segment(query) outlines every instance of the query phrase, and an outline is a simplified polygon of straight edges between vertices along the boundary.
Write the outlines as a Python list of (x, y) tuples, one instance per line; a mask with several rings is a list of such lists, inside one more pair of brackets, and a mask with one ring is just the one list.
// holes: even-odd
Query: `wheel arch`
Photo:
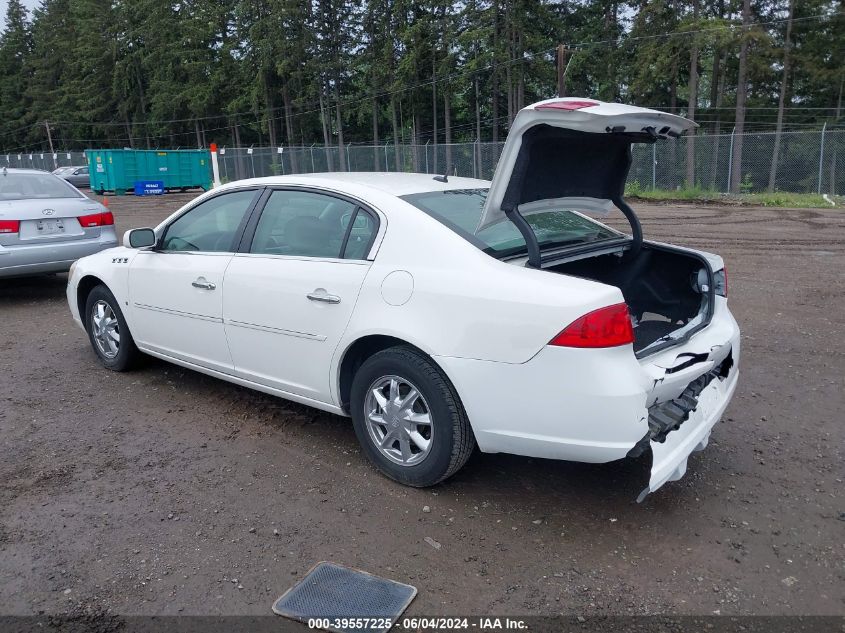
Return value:
[(344, 351), (338, 364), (337, 385), (340, 406), (344, 412), (349, 413), (349, 404), (353, 379), (358, 368), (370, 357), (380, 351), (393, 347), (401, 346), (411, 348), (424, 355), (444, 374), (457, 395), (454, 384), (446, 371), (430, 352), (416, 344), (395, 336), (383, 334), (367, 334), (356, 339), (349, 344)]
[(78, 313), (84, 324), (84, 318), (86, 301), (92, 290), (99, 285), (103, 285), (108, 289), (108, 285), (100, 278), (92, 274), (87, 274), (82, 277), (77, 285), (77, 290), (76, 297)]

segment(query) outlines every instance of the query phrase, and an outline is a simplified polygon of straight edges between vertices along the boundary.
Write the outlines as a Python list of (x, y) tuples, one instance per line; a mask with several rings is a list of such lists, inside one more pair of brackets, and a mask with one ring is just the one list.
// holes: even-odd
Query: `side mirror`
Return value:
[(138, 249), (150, 247), (156, 245), (156, 235), (152, 228), (140, 228), (138, 229), (133, 229), (125, 233), (123, 239), (123, 244), (125, 247)]

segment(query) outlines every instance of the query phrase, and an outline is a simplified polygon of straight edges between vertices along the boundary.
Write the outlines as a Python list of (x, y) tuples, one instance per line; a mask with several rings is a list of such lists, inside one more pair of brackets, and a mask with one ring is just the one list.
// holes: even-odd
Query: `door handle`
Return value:
[(192, 282), (192, 286), (196, 288), (204, 289), (209, 290), (213, 290), (217, 287), (214, 283), (206, 281), (202, 276), (196, 280)]
[(338, 304), (341, 302), (341, 298), (335, 295), (327, 294), (324, 289), (319, 289), (315, 291), (306, 295), (309, 300), (332, 304)]

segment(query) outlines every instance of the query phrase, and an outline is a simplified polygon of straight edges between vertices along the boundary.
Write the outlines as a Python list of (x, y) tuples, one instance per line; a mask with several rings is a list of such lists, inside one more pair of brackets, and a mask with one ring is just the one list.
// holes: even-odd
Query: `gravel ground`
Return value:
[[(125, 614), (268, 614), (272, 602), (319, 560), (331, 560), (418, 586), (419, 593), (407, 614), (825, 614), (845, 615), (843, 420), (845, 360), (845, 215), (842, 211), (638, 205), (647, 237), (721, 252), (728, 263), (731, 306), (744, 331), (739, 391), (704, 452), (691, 457), (687, 476), (635, 504), (647, 476), (647, 462), (583, 465), (477, 453), (457, 476), (432, 490), (401, 488), (373, 472), (360, 453), (349, 421), (153, 360), (138, 371), (116, 375), (99, 367), (84, 335), (72, 322), (64, 299), (65, 276), (0, 282), (0, 443), (0, 614), (58, 613), (79, 610)], [(111, 198), (119, 230), (154, 224), (193, 196), (175, 194), (153, 199)]]

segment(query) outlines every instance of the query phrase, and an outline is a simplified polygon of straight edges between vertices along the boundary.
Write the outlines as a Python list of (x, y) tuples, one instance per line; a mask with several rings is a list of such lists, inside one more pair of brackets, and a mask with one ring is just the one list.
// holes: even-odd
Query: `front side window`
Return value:
[[(370, 242), (374, 229), (374, 223), (369, 216), (359, 213), (354, 203), (330, 196), (312, 192), (292, 190), (277, 190), (272, 193), (267, 201), (257, 225), (250, 252), (255, 254), (337, 258), (342, 257), (346, 235), (346, 257), (360, 259), (366, 255), (363, 251)], [(350, 221), (353, 225), (350, 231)]]
[[(477, 232), (478, 225), (487, 196), (487, 189), (434, 191), (404, 196), (405, 200), (442, 222), (484, 251), (496, 257), (504, 257), (526, 252), (525, 240), (511, 221), (505, 220)], [(572, 245), (618, 238), (622, 235), (570, 209), (562, 208), (530, 213), (524, 217), (536, 235), (541, 248)]]
[(202, 202), (175, 220), (166, 230), (160, 251), (172, 251), (233, 252), (235, 248), (235, 239), (242, 221), (258, 192), (254, 190), (245, 190), (219, 195)]

